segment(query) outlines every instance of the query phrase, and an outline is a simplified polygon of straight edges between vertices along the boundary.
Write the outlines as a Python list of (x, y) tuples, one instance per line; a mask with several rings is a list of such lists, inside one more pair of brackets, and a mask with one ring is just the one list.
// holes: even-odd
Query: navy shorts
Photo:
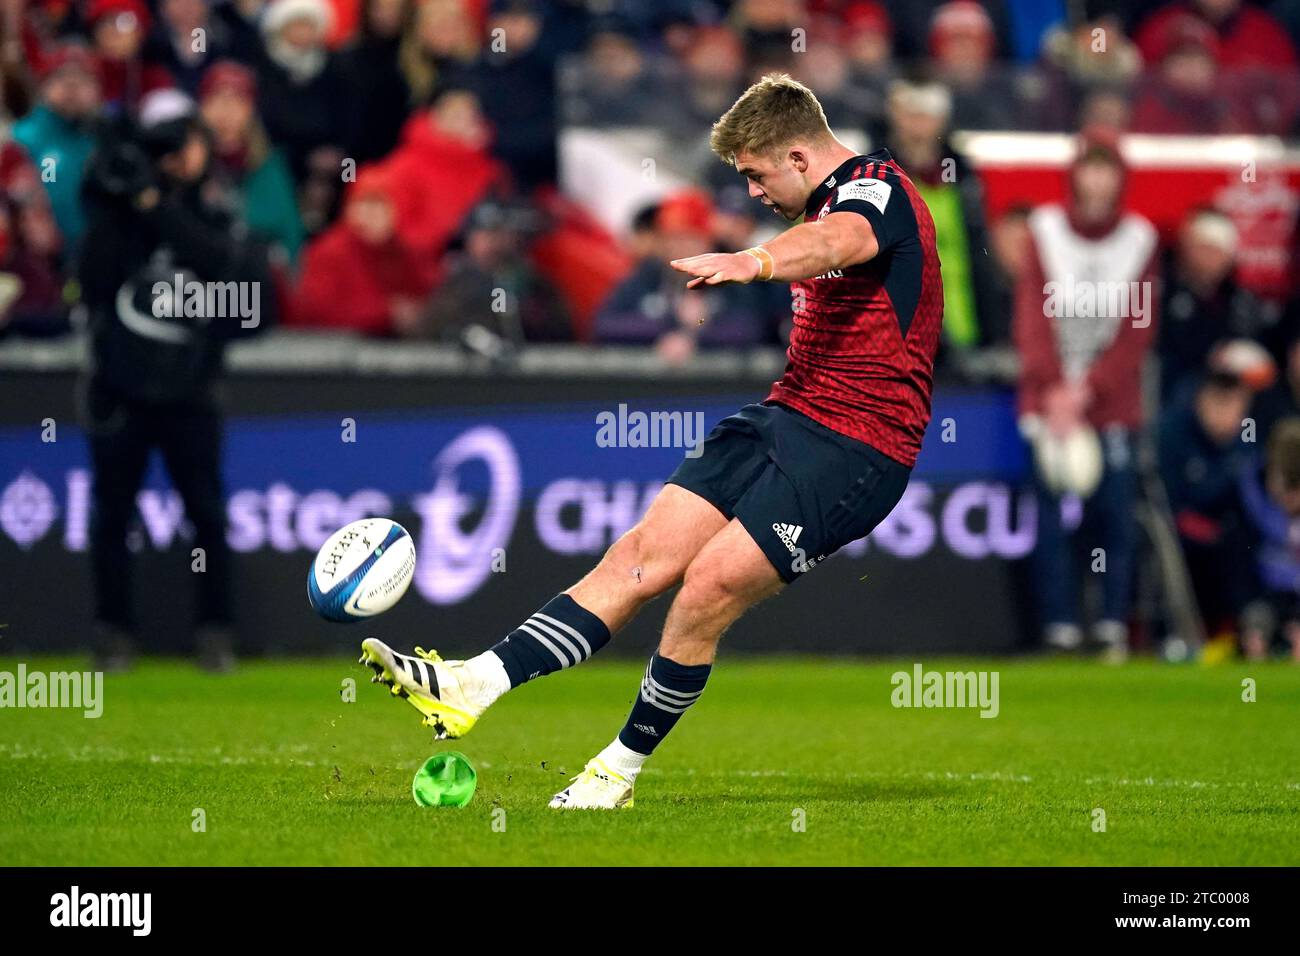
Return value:
[(866, 444), (840, 434), (798, 412), (774, 403), (750, 404), (719, 422), (706, 439), (699, 457), (684, 459), (668, 480), (708, 500), (728, 518), (736, 517), (763, 551), (785, 582), (790, 583), (845, 545), (866, 535), (893, 510), (907, 486), (911, 469)]

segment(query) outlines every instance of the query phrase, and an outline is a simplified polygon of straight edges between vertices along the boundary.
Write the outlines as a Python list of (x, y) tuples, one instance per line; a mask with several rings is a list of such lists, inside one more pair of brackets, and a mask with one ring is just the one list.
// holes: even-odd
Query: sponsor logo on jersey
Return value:
[(835, 201), (838, 203), (853, 200), (865, 201), (876, 207), (883, 215), (893, 188), (887, 183), (878, 179), (858, 179), (846, 183), (838, 187)]

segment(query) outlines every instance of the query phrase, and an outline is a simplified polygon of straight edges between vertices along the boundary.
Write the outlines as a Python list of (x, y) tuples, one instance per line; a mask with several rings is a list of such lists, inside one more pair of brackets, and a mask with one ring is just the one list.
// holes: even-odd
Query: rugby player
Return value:
[(932, 374), (942, 318), (942, 289), (932, 216), (909, 179), (884, 148), (861, 156), (835, 138), (814, 93), (785, 74), (770, 74), (749, 88), (712, 128), (711, 148), (748, 180), (750, 195), (795, 225), (767, 243), (738, 253), (706, 254), (672, 262), (691, 286), (776, 281), (792, 284), (794, 322), (786, 368), (765, 399), (722, 420), (706, 438), (701, 456), (684, 459), (638, 524), (612, 545), (595, 568), (489, 649), (465, 661), (443, 661), (433, 652), (402, 655), (374, 638), (364, 641), (362, 659), (380, 681), (419, 710), (440, 739), (463, 736), (497, 698), (528, 681), (579, 664), (597, 652), (654, 597), (676, 587), (658, 648), (651, 658), (626, 725), (549, 804), (556, 808), (605, 809), (632, 807), (635, 779), (649, 756), (702, 694), (722, 635), (745, 611), (813, 569), (842, 546), (869, 533), (895, 507), (907, 484), (930, 417)]

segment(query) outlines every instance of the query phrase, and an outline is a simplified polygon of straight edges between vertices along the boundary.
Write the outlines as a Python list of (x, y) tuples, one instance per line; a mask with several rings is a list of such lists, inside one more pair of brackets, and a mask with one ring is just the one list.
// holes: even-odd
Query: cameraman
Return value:
[[(198, 576), (196, 651), (201, 667), (221, 672), (234, 666), (229, 563), (220, 470), (222, 422), (213, 387), (228, 339), (256, 333), (275, 320), (276, 297), (266, 248), (239, 235), (230, 218), (200, 195), (210, 159), (209, 141), (188, 97), (171, 89), (147, 95), (135, 122), (108, 132), (89, 162), (83, 194), (89, 220), (77, 267), (92, 342), (85, 411), (94, 472), (91, 548), (96, 600), (95, 654), (101, 669), (118, 670), (128, 667), (135, 647), (127, 532), (152, 449), (158, 448), (192, 525), (206, 566)], [(191, 297), (191, 290), (212, 293)]]

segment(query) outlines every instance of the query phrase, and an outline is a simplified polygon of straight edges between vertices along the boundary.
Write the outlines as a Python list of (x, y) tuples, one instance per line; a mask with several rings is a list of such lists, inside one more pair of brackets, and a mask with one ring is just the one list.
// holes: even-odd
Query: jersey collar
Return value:
[(805, 215), (815, 213), (833, 190), (848, 180), (855, 167), (868, 163), (880, 162), (884, 163), (891, 162), (892, 158), (888, 150), (882, 147), (866, 155), (856, 155), (848, 159), (834, 170), (829, 177), (814, 190), (806, 204)]

